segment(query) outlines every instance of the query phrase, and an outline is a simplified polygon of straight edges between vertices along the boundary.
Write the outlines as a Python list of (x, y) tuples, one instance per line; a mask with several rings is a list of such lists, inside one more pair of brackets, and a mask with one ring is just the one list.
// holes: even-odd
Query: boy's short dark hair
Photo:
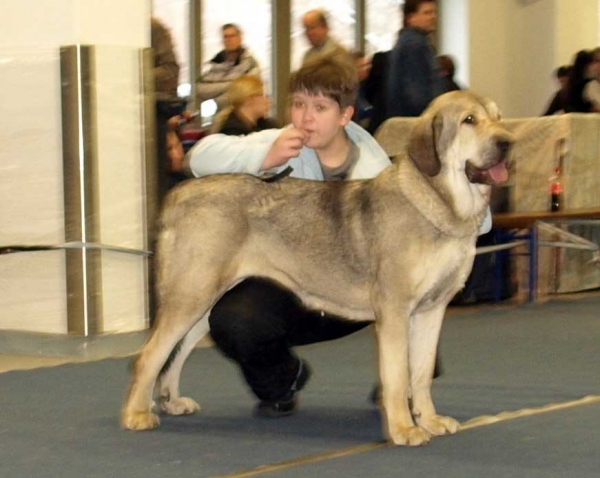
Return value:
[(304, 92), (310, 95), (322, 95), (337, 102), (341, 109), (355, 105), (357, 96), (358, 84), (357, 72), (351, 55), (347, 55), (348, 59), (330, 56), (321, 57), (305, 63), (302, 67), (291, 75), (289, 85), (289, 93)]

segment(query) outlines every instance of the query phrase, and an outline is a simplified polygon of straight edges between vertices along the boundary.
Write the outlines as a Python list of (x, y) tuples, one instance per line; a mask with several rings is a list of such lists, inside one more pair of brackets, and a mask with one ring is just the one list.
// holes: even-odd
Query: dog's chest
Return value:
[(445, 300), (454, 295), (464, 284), (472, 267), (475, 250), (474, 246), (467, 246), (463, 244), (448, 244), (441, 248), (430, 256), (423, 268), (424, 273), (420, 282), (419, 290), (421, 298), (420, 305), (433, 305)]

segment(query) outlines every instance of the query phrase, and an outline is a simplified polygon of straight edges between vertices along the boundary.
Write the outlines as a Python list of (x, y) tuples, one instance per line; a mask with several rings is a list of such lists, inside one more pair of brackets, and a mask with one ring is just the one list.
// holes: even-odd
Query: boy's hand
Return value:
[(284, 128), (280, 134), (272, 145), (262, 164), (261, 170), (267, 170), (274, 167), (280, 166), (288, 162), (290, 159), (298, 156), (306, 140), (306, 133), (299, 129), (291, 127), (293, 128)]

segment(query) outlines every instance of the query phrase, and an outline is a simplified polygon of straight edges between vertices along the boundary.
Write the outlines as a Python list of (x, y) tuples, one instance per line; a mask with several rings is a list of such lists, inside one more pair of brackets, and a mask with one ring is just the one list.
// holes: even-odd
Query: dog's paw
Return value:
[(417, 417), (416, 421), (418, 425), (429, 432), (432, 436), (439, 436), (451, 434), (455, 434), (458, 430), (460, 426), (458, 421), (450, 417), (436, 415), (429, 417)]
[(124, 429), (137, 431), (148, 430), (158, 427), (160, 421), (158, 416), (151, 412), (138, 412), (124, 411), (121, 416), (121, 427)]
[(390, 441), (396, 445), (413, 446), (422, 446), (430, 441), (431, 436), (427, 431), (420, 427), (414, 426), (409, 427), (397, 427), (394, 431), (390, 430)]
[(161, 409), (166, 413), (170, 415), (187, 415), (192, 414), (200, 410), (200, 405), (192, 399), (187, 397), (179, 397), (179, 398), (167, 400), (161, 400), (160, 405)]

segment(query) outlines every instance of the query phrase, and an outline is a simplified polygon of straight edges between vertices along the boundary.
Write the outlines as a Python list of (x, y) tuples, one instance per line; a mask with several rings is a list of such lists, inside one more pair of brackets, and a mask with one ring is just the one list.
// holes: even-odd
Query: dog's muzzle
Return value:
[(512, 145), (511, 141), (504, 139), (498, 139), (495, 145), (495, 159), (489, 168), (479, 168), (473, 165), (471, 161), (467, 159), (465, 170), (468, 180), (472, 183), (495, 185), (506, 182), (508, 179), (507, 157)]

